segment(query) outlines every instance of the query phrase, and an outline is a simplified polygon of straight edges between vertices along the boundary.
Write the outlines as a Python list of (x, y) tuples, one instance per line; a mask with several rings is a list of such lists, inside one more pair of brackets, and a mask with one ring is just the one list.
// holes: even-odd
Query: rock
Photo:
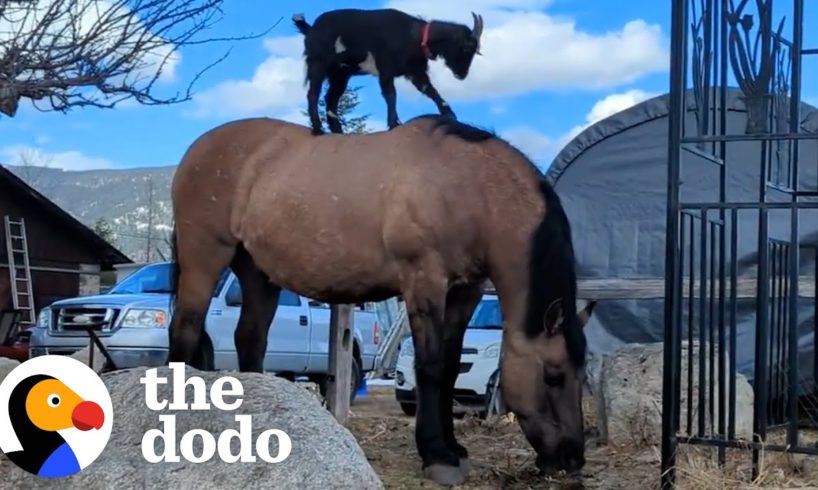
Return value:
[(7, 376), (9, 372), (10, 372), (20, 364), (19, 361), (3, 357), (0, 357), (0, 383)]
[[(196, 375), (205, 379), (208, 390), (219, 376), (230, 375), (240, 380), (244, 388), (243, 404), (235, 411), (221, 411), (212, 406), (210, 411), (172, 411), (167, 409), (152, 411), (146, 406), (144, 386), (139, 381), (148, 368), (136, 368), (105, 373), (101, 375), (111, 395), (114, 413), (111, 438), (99, 458), (79, 473), (54, 481), (29, 474), (13, 465), (5, 456), (0, 457), (1, 488), (81, 488), (85, 490), (119, 488), (194, 488), (198, 490), (232, 488), (244, 490), (274, 488), (335, 488), (380, 489), (384, 488), (352, 434), (337, 422), (310, 392), (291, 382), (269, 374), (228, 372), (202, 372), (187, 367), (186, 377)], [(184, 458), (178, 463), (149, 463), (143, 458), (141, 446), (143, 435), (150, 429), (163, 429), (159, 414), (176, 414), (177, 454), (182, 435), (193, 429), (203, 429), (216, 436), (228, 429), (240, 429), (234, 415), (252, 414), (252, 454), (257, 455), (255, 442), (262, 431), (279, 428), (290, 436), (292, 447), (289, 457), (284, 462), (268, 463), (257, 457), (257, 462), (223, 463), (216, 452), (211, 460), (201, 463), (187, 462)], [(158, 385), (159, 400), (172, 398), (172, 373), (168, 367), (159, 367), (158, 376), (168, 378), (168, 383)], [(195, 437), (192, 452), (198, 456), (203, 452), (202, 437)], [(276, 438), (272, 437), (269, 443), (271, 456), (278, 453)], [(239, 441), (235, 437), (231, 443), (231, 454), (239, 454)], [(192, 389), (187, 387), (187, 402), (193, 401)], [(161, 452), (165, 445), (159, 440), (155, 448)], [(225, 401), (232, 402), (235, 398), (229, 395)]]
[[(648, 344), (631, 344), (603, 357), (595, 398), (601, 440), (614, 445), (656, 445), (661, 443), (662, 399), (663, 343)], [(736, 438), (751, 440), (753, 423), (753, 388), (742, 374), (736, 374)], [(686, 341), (682, 345), (680, 406), (680, 434), (687, 434), (688, 345)], [(705, 366), (705, 437), (718, 433), (718, 365), (715, 366), (714, 381), (715, 391), (713, 395), (715, 420), (712, 425), (709, 410), (709, 367)], [(693, 342), (693, 421), (689, 434), (698, 435), (698, 342)], [(703, 353), (709, 358), (709, 347)], [(725, 407), (729, 414), (729, 409), (725, 399)], [(718, 362), (718, 350), (715, 355)], [(729, 386), (725, 386), (726, 394)]]
[[(95, 345), (93, 345), (94, 352), (93, 353), (93, 366), (90, 367), (97, 373), (102, 372), (106, 359), (100, 349)], [(69, 356), (72, 358), (80, 361), (87, 365), (89, 360), (90, 346), (88, 346)]]

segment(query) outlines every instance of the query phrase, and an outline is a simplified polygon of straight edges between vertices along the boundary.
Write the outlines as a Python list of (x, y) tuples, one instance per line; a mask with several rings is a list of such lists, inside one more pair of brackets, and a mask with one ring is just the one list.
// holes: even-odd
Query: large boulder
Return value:
[(7, 376), (9, 372), (10, 372), (20, 364), (19, 361), (3, 357), (0, 357), (0, 383)]
[(101, 350), (93, 343), (93, 366), (89, 365), (91, 345), (87, 346), (71, 355), (69, 356), (72, 358), (78, 360), (92, 368), (95, 372), (99, 373), (105, 368), (106, 359)]
[[(663, 343), (631, 344), (604, 356), (595, 381), (594, 394), (601, 440), (610, 444), (621, 445), (653, 445), (661, 443), (663, 372)], [(752, 440), (753, 416), (753, 388), (743, 375), (736, 374), (736, 437), (748, 440)], [(686, 340), (683, 344), (681, 360), (680, 420), (682, 433), (687, 432), (688, 366), (688, 346)], [(717, 361), (714, 378), (716, 388), (713, 397), (715, 412), (715, 420), (712, 424), (709, 412), (709, 368), (705, 366), (705, 423), (707, 436), (717, 433), (719, 399), (718, 386), (719, 374)], [(693, 342), (693, 373), (692, 420), (691, 433), (695, 435), (698, 428), (698, 370), (699, 348), (698, 342)], [(704, 353), (708, 365), (710, 349), (706, 348)], [(714, 354), (718, 360), (718, 349)]]
[[(4, 456), (0, 457), (1, 488), (81, 488), (85, 490), (119, 488), (156, 488), (235, 489), (299, 488), (320, 489), (335, 488), (382, 489), (383, 485), (350, 432), (336, 421), (313, 394), (289, 381), (268, 374), (227, 372), (203, 372), (186, 367), (186, 378), (195, 375), (204, 378), (209, 391), (215, 379), (225, 375), (233, 376), (241, 382), (244, 390), (243, 404), (235, 411), (221, 411), (212, 406), (210, 411), (172, 411), (167, 408), (154, 412), (145, 405), (145, 387), (139, 381), (148, 368), (143, 367), (101, 374), (111, 396), (114, 413), (112, 434), (105, 449), (96, 461), (77, 474), (56, 480), (35, 477), (18, 468)], [(183, 458), (177, 463), (150, 463), (143, 457), (141, 445), (144, 433), (152, 429), (163, 429), (159, 414), (176, 414), (176, 450), (178, 455), (181, 436), (192, 429), (203, 429), (217, 437), (227, 429), (239, 429), (235, 415), (252, 415), (252, 453), (257, 457), (256, 462), (222, 463), (217, 451), (211, 460), (201, 463), (188, 462)], [(257, 456), (256, 441), (261, 433), (269, 429), (279, 429), (289, 435), (292, 444), (290, 456), (281, 463), (267, 463)], [(172, 398), (172, 373), (169, 367), (160, 367), (157, 374), (169, 381), (158, 386), (159, 400)], [(193, 440), (193, 455), (201, 455), (203, 451), (202, 439), (196, 436)], [(269, 440), (269, 452), (274, 458), (278, 452), (277, 438), (272, 436)], [(239, 454), (239, 442), (235, 437), (231, 443), (231, 454)], [(187, 402), (193, 401), (192, 387), (187, 387)], [(157, 454), (165, 448), (160, 439), (156, 444)], [(235, 399), (230, 395), (225, 402)]]

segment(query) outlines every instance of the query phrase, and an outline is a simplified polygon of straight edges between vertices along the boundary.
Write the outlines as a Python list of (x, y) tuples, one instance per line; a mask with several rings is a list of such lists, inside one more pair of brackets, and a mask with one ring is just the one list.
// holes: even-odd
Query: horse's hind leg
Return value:
[(444, 382), (444, 339), (443, 335), (447, 282), (446, 277), (422, 265), (419, 271), (411, 271), (403, 291), (411, 328), (415, 352), (415, 366), (418, 400), (415, 437), (419, 454), (423, 462), (424, 476), (442, 485), (457, 485), (465, 481), (464, 473), (460, 469), (458, 456), (449, 448), (444, 435), (441, 406)]
[(461, 470), (465, 473), (469, 472), (468, 455), (468, 450), (457, 442), (454, 434), (453, 413), (453, 398), (454, 388), (458, 375), (464, 335), (469, 321), (482, 296), (483, 289), (481, 285), (458, 286), (450, 290), (447, 296), (445, 316), (445, 328), (443, 332), (443, 358), (444, 362), (441, 401), (441, 415), (443, 427), (444, 438), (448, 446), (460, 459)]
[(275, 314), (281, 289), (277, 286), (271, 284), (268, 278), (255, 264), (251, 257), (242, 246), (239, 246), (231, 266), (239, 281), (242, 293), (242, 302), (241, 311), (237, 327), (234, 334), (234, 340), (237, 352), (240, 371), (263, 372), (263, 363), (267, 345), (268, 331)]
[(201, 239), (201, 237), (180, 235), (174, 251), (174, 256), (177, 260), (178, 273), (177, 294), (172, 319), (169, 328), (169, 347), (168, 362), (184, 362), (199, 370), (215, 370), (212, 342), (204, 328), (206, 314), (209, 307), (214, 289), (219, 277), (233, 256), (234, 248), (214, 240)]

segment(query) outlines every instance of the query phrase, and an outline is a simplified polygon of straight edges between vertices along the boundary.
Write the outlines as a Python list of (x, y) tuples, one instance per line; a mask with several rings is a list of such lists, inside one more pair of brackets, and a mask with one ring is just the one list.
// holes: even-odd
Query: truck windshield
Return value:
[(146, 266), (133, 273), (111, 289), (108, 294), (120, 294), (171, 293), (170, 279), (172, 270), (170, 263), (161, 263)]
[(483, 299), (476, 308), (468, 325), (469, 329), (502, 329), (503, 324), (500, 306), (498, 299), (493, 298), (491, 299)]

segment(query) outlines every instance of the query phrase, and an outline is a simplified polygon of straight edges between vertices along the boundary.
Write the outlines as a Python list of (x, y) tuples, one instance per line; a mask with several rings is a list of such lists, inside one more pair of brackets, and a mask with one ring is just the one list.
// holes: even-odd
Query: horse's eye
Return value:
[(545, 378), (545, 382), (548, 386), (555, 387), (560, 387), (564, 385), (565, 377), (564, 373), (559, 373), (557, 374), (546, 374), (544, 380)]

